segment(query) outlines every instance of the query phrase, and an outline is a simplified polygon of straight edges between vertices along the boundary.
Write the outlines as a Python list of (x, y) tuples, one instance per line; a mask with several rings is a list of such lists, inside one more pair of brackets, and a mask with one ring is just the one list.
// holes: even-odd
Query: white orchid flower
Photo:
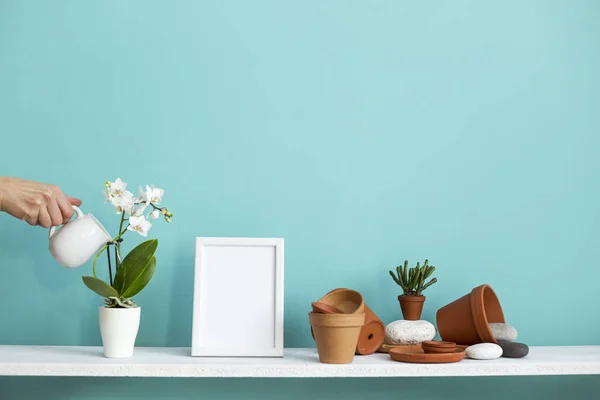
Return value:
[(149, 221), (147, 221), (143, 215), (141, 216), (133, 216), (129, 218), (129, 225), (126, 230), (134, 231), (138, 232), (142, 236), (146, 237), (148, 231), (152, 225)]
[(134, 202), (129, 210), (125, 210), (132, 216), (142, 216), (147, 205), (145, 203), (139, 204), (137, 204)]
[(105, 203), (108, 203), (112, 201), (112, 196), (108, 190), (104, 189), (103, 191), (105, 199)]
[(128, 191), (124, 191), (122, 195), (113, 198), (112, 203), (116, 210), (117, 214), (121, 214), (123, 211), (131, 213), (134, 207), (134, 197), (132, 193)]
[(109, 189), (111, 195), (115, 197), (119, 197), (123, 195), (126, 191), (127, 183), (123, 182), (120, 178), (117, 178), (115, 182), (107, 182), (107, 185)]
[(164, 193), (163, 189), (155, 188), (154, 184), (150, 186), (147, 185), (145, 194), (147, 202), (155, 204), (159, 204), (162, 200), (162, 197)]
[(139, 186), (138, 187), (138, 193), (139, 195), (137, 199), (137, 202), (142, 203), (146, 203), (146, 192), (143, 190), (141, 185)]
[(159, 215), (160, 214), (158, 210), (155, 210), (150, 213), (149, 212), (148, 218), (151, 219), (158, 219)]

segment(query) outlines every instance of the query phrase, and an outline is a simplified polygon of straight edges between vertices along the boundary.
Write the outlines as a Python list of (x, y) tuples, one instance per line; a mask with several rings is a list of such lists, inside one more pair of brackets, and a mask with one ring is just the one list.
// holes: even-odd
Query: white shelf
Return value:
[(284, 358), (221, 358), (191, 357), (190, 348), (136, 348), (133, 358), (120, 360), (103, 358), (101, 347), (6, 346), (0, 346), (0, 376), (82, 376), (105, 377), (253, 377), (288, 378), (333, 377), (426, 377), (548, 375), (579, 375), (600, 374), (600, 346), (546, 347), (532, 347), (528, 356), (521, 359), (502, 358), (488, 361), (466, 359), (458, 363), (442, 364), (411, 364), (393, 361), (384, 353), (378, 353), (368, 356), (356, 356), (353, 364), (337, 365), (319, 363), (316, 349), (285, 348)]

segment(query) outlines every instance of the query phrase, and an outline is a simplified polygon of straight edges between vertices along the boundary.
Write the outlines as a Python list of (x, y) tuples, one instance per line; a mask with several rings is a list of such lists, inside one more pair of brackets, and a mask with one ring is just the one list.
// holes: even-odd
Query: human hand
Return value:
[(67, 222), (71, 219), (74, 211), (72, 205), (79, 206), (82, 202), (81, 200), (67, 196), (55, 185), (48, 184), (11, 177), (0, 177), (0, 211), (6, 212), (14, 217), (25, 221), (33, 226), (42, 226), (46, 228), (53, 226), (58, 226)]

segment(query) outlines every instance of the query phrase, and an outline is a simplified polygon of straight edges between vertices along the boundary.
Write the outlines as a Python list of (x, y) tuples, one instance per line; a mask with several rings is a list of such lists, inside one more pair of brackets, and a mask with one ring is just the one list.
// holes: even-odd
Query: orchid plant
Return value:
[[(128, 232), (135, 232), (146, 238), (152, 226), (151, 220), (156, 220), (162, 216), (166, 222), (170, 222), (173, 215), (166, 207), (160, 206), (164, 194), (163, 190), (152, 185), (146, 186), (145, 190), (139, 185), (137, 197), (127, 190), (127, 184), (118, 177), (114, 182), (106, 181), (104, 192), (105, 204), (109, 203), (114, 207), (116, 214), (121, 216), (119, 226), (118, 235), (100, 249), (95, 256), (92, 267), (92, 276), (85, 276), (81, 278), (87, 287), (96, 293), (105, 298), (106, 307), (113, 308), (125, 308), (138, 307), (131, 298), (143, 290), (153, 276), (156, 266), (156, 258), (154, 254), (159, 243), (155, 238), (141, 243), (127, 254), (123, 260), (121, 256), (121, 245), (124, 235)], [(107, 250), (109, 279), (108, 283), (98, 278), (96, 272), (96, 265), (100, 255)], [(110, 255), (110, 246), (114, 246), (115, 260), (115, 272), (113, 280), (113, 274)]]

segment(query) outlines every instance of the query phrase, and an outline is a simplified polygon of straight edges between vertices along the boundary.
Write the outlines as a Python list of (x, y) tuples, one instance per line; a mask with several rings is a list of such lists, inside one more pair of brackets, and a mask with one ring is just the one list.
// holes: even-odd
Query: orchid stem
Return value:
[(113, 283), (112, 274), (111, 262), (110, 253), (110, 249), (107, 245), (108, 268), (109, 272), (109, 280), (111, 287)]
[(104, 250), (108, 248), (108, 244), (104, 246), (97, 252), (97, 253), (93, 262), (92, 271), (94, 278), (97, 278), (96, 271), (96, 264), (99, 257), (102, 253)]
[(106, 250), (111, 243), (113, 243), (119, 239), (126, 233), (127, 229), (127, 227), (124, 228), (122, 232), (109, 243), (108, 243), (101, 248), (96, 254), (94, 261), (93, 260), (92, 273), (94, 278), (97, 278), (96, 271), (96, 264), (98, 259), (104, 250)]
[[(120, 242), (117, 241), (115, 247), (115, 257), (117, 261), (116, 262), (116, 269), (117, 267), (118, 269), (119, 265), (118, 259), (120, 258)], [(123, 229), (122, 229), (125, 218), (125, 214), (123, 211), (119, 227), (119, 232), (122, 232)], [(121, 233), (120, 233), (119, 237), (114, 240), (116, 240), (120, 239), (120, 236), (125, 232)]]
[(117, 244), (115, 244), (115, 249), (114, 253), (115, 257), (115, 275), (116, 277), (116, 272), (120, 266), (119, 261), (118, 247), (120, 243), (121, 242), (117, 242)]

